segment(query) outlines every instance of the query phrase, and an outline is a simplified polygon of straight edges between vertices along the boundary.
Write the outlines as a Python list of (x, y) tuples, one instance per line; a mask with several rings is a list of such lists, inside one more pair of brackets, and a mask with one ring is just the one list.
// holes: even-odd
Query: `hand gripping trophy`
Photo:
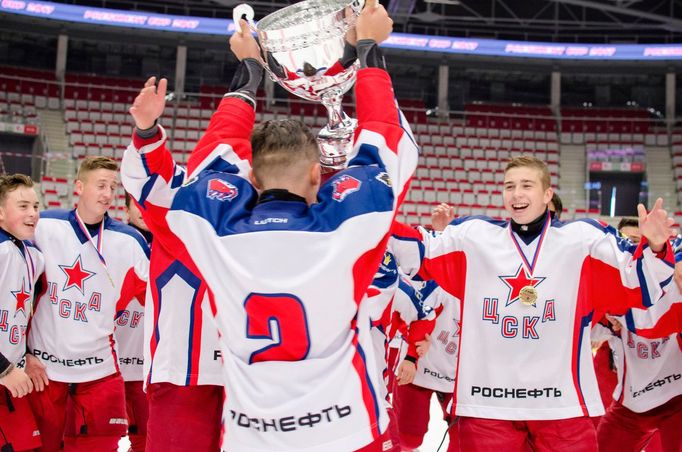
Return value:
[(263, 56), (263, 65), (271, 79), (293, 94), (309, 101), (321, 102), (328, 110), (328, 123), (318, 134), (318, 141), (321, 153), (321, 164), (329, 170), (345, 168), (347, 156), (350, 152), (357, 121), (349, 117), (343, 112), (341, 104), (343, 96), (354, 84), (359, 66), (357, 61), (347, 67), (340, 64), (346, 44), (346, 34), (354, 28), (356, 20), (364, 5), (365, 0), (306, 0), (281, 9), (254, 23), (254, 10), (247, 4), (238, 5), (233, 12), (235, 26), (239, 29), (239, 20), (245, 18), (253, 32), (257, 33)]

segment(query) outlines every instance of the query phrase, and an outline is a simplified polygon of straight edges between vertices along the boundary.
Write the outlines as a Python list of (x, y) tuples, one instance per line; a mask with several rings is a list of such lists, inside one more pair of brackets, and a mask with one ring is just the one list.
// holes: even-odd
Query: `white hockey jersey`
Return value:
[[(455, 415), (510, 420), (547, 420), (604, 414), (593, 367), (590, 340), (590, 326), (594, 310), (624, 313), (630, 307), (647, 308), (662, 295), (661, 284), (671, 277), (673, 270), (672, 248), (667, 247), (665, 259), (658, 258), (643, 242), (637, 251), (627, 240), (620, 239), (614, 229), (596, 221), (588, 220), (565, 223), (547, 220), (540, 236), (527, 247), (512, 231), (509, 222), (492, 220), (484, 217), (468, 217), (453, 221), (441, 234), (433, 235), (424, 230), (416, 231), (408, 227), (397, 227), (392, 247), (400, 268), (410, 275), (436, 280), (444, 290), (461, 300), (461, 325), (454, 398)], [(537, 302), (524, 305), (519, 298), (521, 290), (530, 286), (537, 292)]]
[[(658, 339), (647, 339), (636, 335), (625, 328), (621, 328), (620, 335), (609, 339), (609, 344), (614, 353), (615, 362), (618, 373), (618, 383), (613, 394), (613, 398), (621, 403), (627, 408), (638, 413), (642, 413), (662, 405), (673, 398), (682, 394), (682, 333), (678, 333)], [(624, 319), (621, 317), (617, 319), (622, 323)]]
[[(151, 171), (157, 171), (164, 166), (152, 166), (147, 162), (140, 166), (122, 164), (122, 178), (126, 189), (139, 205), (144, 220), (154, 237), (150, 261), (149, 283), (144, 320), (144, 384), (168, 382), (178, 386), (211, 385), (223, 385), (221, 352), (219, 347), (218, 334), (210, 304), (210, 291), (185, 246), (170, 230), (166, 220), (166, 214), (173, 198), (163, 199), (156, 194), (151, 202), (149, 197), (151, 190), (158, 181), (168, 180), (173, 190), (179, 188), (185, 180), (186, 169), (175, 164), (169, 154), (170, 165), (166, 166), (168, 172), (157, 175)], [(210, 130), (199, 143), (197, 148), (202, 149), (211, 136)], [(141, 148), (145, 144), (134, 134), (134, 143)]]
[[(99, 245), (89, 240), (76, 218), (75, 211), (54, 210), (42, 213), (36, 232), (36, 244), (44, 252), (46, 291), (38, 300), (28, 339), (29, 351), (45, 363), (50, 380), (73, 383), (92, 381), (113, 374), (119, 370), (114, 334), (115, 316), (123, 312), (133, 298), (144, 300), (148, 270), (149, 247), (143, 237), (131, 227), (105, 215), (101, 230), (94, 235)], [(101, 245), (101, 257), (96, 247)]]
[(143, 176), (145, 184), (151, 178), (138, 168), (157, 168), (161, 177), (151, 184), (147, 200), (162, 203), (175, 198), (166, 218), (171, 231), (181, 239), (211, 289), (221, 336), (226, 390), (224, 449), (244, 451), (322, 451), (355, 450), (372, 442), (386, 430), (388, 419), (377, 390), (377, 377), (370, 367), (375, 359), (369, 335), (370, 318), (366, 305), (361, 303), (382, 258), (395, 211), (417, 163), (417, 149), (410, 132), (395, 105), (390, 80), (386, 72), (378, 69), (361, 69), (357, 79), (358, 119), (355, 147), (349, 158), (349, 169), (336, 174), (321, 188), (317, 204), (310, 207), (302, 202), (274, 197), (257, 204), (258, 195), (247, 179), (250, 156), (249, 138), (255, 118), (254, 110), (240, 99), (226, 97), (221, 103), (204, 138), (205, 148), (196, 150), (192, 158), (202, 163), (194, 167), (190, 159), (190, 179), (179, 189), (173, 190), (167, 174), (173, 174), (173, 165), (162, 141), (146, 145), (141, 156), (134, 147), (125, 151), (123, 185), (139, 186), (131, 180)]
[(33, 301), (37, 282), (44, 269), (44, 259), (42, 253), (28, 241), (21, 242), (0, 228), (0, 352), (10, 363), (17, 364), (22, 360), (26, 350), (26, 338), (28, 322), (33, 312)]
[(116, 321), (115, 337), (117, 345), (120, 371), (124, 381), (144, 381), (144, 316), (145, 308), (137, 299), (133, 299), (123, 311), (119, 312)]
[(371, 333), (376, 359), (376, 371), (385, 384), (381, 388), (382, 398), (388, 400), (389, 389), (387, 385), (389, 380), (388, 373), (396, 370), (388, 368), (387, 358), (389, 335), (393, 334), (390, 330), (397, 317), (404, 323), (409, 323), (410, 328), (406, 333), (403, 359), (409, 352), (412, 357), (417, 358), (416, 343), (424, 339), (426, 334), (431, 334), (435, 321), (435, 313), (432, 308), (423, 304), (421, 292), (414, 286), (422, 283), (415, 283), (400, 275), (393, 255), (387, 251), (384, 256), (378, 272), (368, 291), (368, 297), (364, 302), (368, 304), (372, 323)]
[(435, 327), (431, 336), (431, 342), (428, 352), (417, 361), (417, 371), (413, 384), (422, 387), (445, 393), (450, 393), (454, 392), (455, 374), (459, 344), (460, 316), (460, 301), (446, 292), (433, 281), (429, 281), (421, 291), (423, 303), (438, 313), (435, 323)]

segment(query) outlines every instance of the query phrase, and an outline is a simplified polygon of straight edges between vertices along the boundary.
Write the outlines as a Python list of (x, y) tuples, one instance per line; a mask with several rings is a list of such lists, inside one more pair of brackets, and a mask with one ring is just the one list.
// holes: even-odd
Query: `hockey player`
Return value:
[[(216, 452), (220, 447), (223, 390), (218, 335), (209, 305), (209, 291), (194, 262), (187, 253), (183, 244), (170, 232), (159, 207), (150, 203), (144, 194), (147, 189), (142, 185), (131, 188), (132, 196), (140, 203), (142, 219), (155, 238), (150, 261), (149, 288), (144, 318), (144, 372), (149, 404), (149, 421), (147, 425), (146, 452), (181, 452), (192, 449)], [(177, 165), (173, 179), (179, 185), (184, 179), (185, 170)], [(164, 99), (160, 99), (160, 112), (164, 109)], [(155, 80), (151, 79), (147, 82), (153, 85)], [(202, 146), (203, 138), (197, 146)]]
[[(593, 360), (601, 399), (606, 409), (611, 406), (613, 399), (613, 394), (618, 382), (612, 348), (606, 340), (611, 336), (609, 320), (605, 317), (605, 313), (596, 312), (593, 321), (593, 326), (591, 334), (591, 340), (593, 344), (593, 349), (596, 349)], [(637, 244), (641, 241), (641, 237), (638, 226), (638, 220), (631, 218), (624, 218), (619, 221), (617, 228), (620, 235), (629, 239), (632, 243)], [(597, 428), (603, 416), (596, 416), (592, 418), (596, 429)]]
[[(382, 257), (395, 209), (417, 163), (417, 149), (394, 103), (390, 80), (384, 69), (377, 44), (388, 37), (392, 24), (383, 7), (373, 8), (370, 1), (357, 22), (359, 58), (363, 67), (358, 73), (357, 90), (359, 124), (355, 148), (349, 159), (349, 169), (338, 173), (319, 190), (320, 172), (318, 147), (314, 137), (300, 122), (291, 120), (266, 122), (253, 129), (255, 88), (263, 75), (255, 60), (260, 52), (249, 33), (233, 35), (231, 42), (241, 63), (237, 80), (212, 119), (213, 146), (195, 150), (189, 162), (190, 178), (180, 190), (171, 191), (172, 159), (163, 145), (163, 130), (143, 145), (127, 149), (124, 159), (124, 183), (134, 186), (151, 178), (138, 170), (144, 161), (161, 176), (149, 194), (149, 199), (172, 200), (172, 208), (165, 216), (172, 231), (182, 239), (213, 292), (225, 363), (226, 405), (225, 450), (379, 450), (392, 447), (386, 436), (386, 412), (377, 397), (377, 377), (369, 369), (374, 358), (369, 337), (369, 318), (362, 301)], [(253, 173), (248, 170), (253, 145)]]
[(58, 451), (63, 438), (65, 450), (80, 450), (115, 451), (120, 437), (125, 435), (127, 426), (123, 380), (121, 376), (114, 337), (115, 315), (124, 311), (132, 297), (143, 301), (146, 287), (149, 248), (143, 237), (131, 227), (107, 216), (117, 185), (117, 164), (107, 157), (87, 157), (80, 165), (75, 182), (75, 190), (80, 197), (75, 210), (55, 210), (44, 212), (36, 230), (36, 243), (44, 253), (46, 262), (45, 269), (46, 290), (38, 299), (28, 338), (28, 350), (46, 365), (49, 384), (43, 392), (31, 394), (30, 399), (42, 437), (42, 451)]
[[(682, 422), (682, 334), (678, 331), (672, 332), (668, 331), (659, 339), (647, 339), (637, 335), (622, 326), (626, 321), (623, 315), (611, 320), (618, 325), (617, 332), (608, 342), (613, 349), (618, 373), (618, 384), (613, 394), (613, 402), (602, 419), (597, 430), (600, 451), (610, 452), (649, 449), (650, 442), (656, 434), (660, 434), (660, 441), (663, 452), (678, 452), (682, 447), (682, 433), (680, 429)], [(668, 295), (682, 297), (675, 286)]]
[[(119, 313), (116, 322), (115, 338), (117, 343), (119, 364), (125, 385), (125, 395), (128, 424), (128, 434), (132, 452), (139, 452), (145, 450), (148, 415), (148, 401), (143, 389), (144, 372), (143, 367), (144, 333), (144, 305), (134, 298), (125, 310)], [(145, 239), (151, 247), (152, 236), (142, 217), (139, 209), (133, 201), (127, 192), (125, 198), (126, 213), (128, 218), (128, 224), (137, 230)]]
[[(419, 359), (413, 381), (406, 385), (398, 385), (394, 392), (394, 401), (400, 434), (400, 443), (403, 450), (417, 449), (421, 444), (428, 429), (431, 396), (435, 394), (444, 414), (444, 418), (448, 423), (449, 451), (458, 451), (457, 430), (446, 409), (452, 399), (459, 341), (460, 308), (459, 301), (445, 292), (433, 281), (428, 281), (419, 291), (422, 304), (437, 314), (430, 347), (424, 356)], [(404, 317), (405, 321), (410, 324), (413, 319)]]
[[(210, 292), (184, 245), (170, 232), (163, 215), (164, 210), (149, 202), (145, 194), (149, 186), (131, 186), (131, 194), (141, 206), (142, 219), (155, 238), (150, 261), (149, 288), (144, 318), (144, 373), (149, 405), (149, 421), (147, 425), (147, 452), (180, 452), (192, 449), (216, 452), (220, 447), (223, 389), (218, 335), (209, 303)], [(173, 169), (172, 181), (178, 186), (184, 181), (185, 169), (178, 166)], [(164, 108), (164, 99), (159, 99), (161, 112)], [(198, 147), (204, 146), (205, 137), (198, 142)], [(148, 80), (148, 85), (154, 85), (155, 78)], [(143, 137), (144, 133), (139, 133), (135, 136)], [(175, 428), (182, 424), (186, 428)]]
[(390, 397), (393, 387), (389, 377), (395, 370), (387, 364), (387, 347), (391, 333), (392, 321), (396, 317), (412, 315), (415, 319), (409, 332), (405, 329), (406, 341), (408, 345), (407, 356), (397, 371), (399, 384), (408, 384), (413, 381), (416, 370), (415, 364), (419, 356), (423, 356), (429, 348), (429, 335), (433, 330), (435, 315), (431, 310), (424, 312), (417, 291), (399, 275), (397, 266), (391, 253), (387, 251), (384, 255), (378, 271), (367, 292), (367, 299), (363, 301), (368, 307), (372, 327), (370, 331), (375, 357), (376, 371), (383, 384), (380, 385), (380, 399), (384, 400), (389, 418), (389, 435), (394, 447), (386, 451), (400, 451), (400, 433)]
[[(643, 318), (630, 311), (624, 316), (609, 317), (612, 327), (608, 345), (612, 348), (618, 373), (617, 385), (613, 393), (613, 401), (597, 429), (600, 451), (640, 450), (661, 450), (665, 452), (679, 451), (682, 447), (682, 435), (679, 428), (682, 423), (682, 329), (666, 319), (676, 315), (675, 311), (665, 307), (682, 303), (682, 297), (679, 287), (673, 283), (666, 286), (666, 294), (655, 307), (658, 311), (665, 310), (655, 328), (646, 330), (647, 338), (636, 334), (639, 330), (638, 319)], [(638, 224), (632, 221), (621, 221), (618, 229), (629, 228), (622, 232), (635, 240), (640, 236)], [(678, 253), (675, 261), (682, 262), (682, 253)], [(652, 443), (660, 444), (660, 448), (656, 449)]]
[(521, 450), (528, 439), (536, 450), (570, 450), (595, 451), (597, 447), (595, 430), (589, 418), (603, 413), (592, 365), (589, 331), (593, 310), (610, 310), (623, 312), (629, 308), (646, 308), (661, 297), (661, 283), (672, 277), (672, 251), (667, 242), (673, 221), (661, 207), (662, 201), (658, 200), (649, 214), (639, 206), (641, 231), (647, 239), (638, 249), (618, 237), (614, 229), (591, 219), (564, 224), (551, 220), (547, 207), (552, 195), (549, 172), (544, 162), (524, 156), (512, 160), (505, 170), (504, 205), (511, 217), (511, 221), (498, 221), (477, 217), (456, 219), (439, 236), (405, 227), (396, 227), (396, 238), (392, 246), (400, 267), (412, 276), (436, 280), (442, 288), (462, 301), (462, 320), (454, 399), (454, 414), (459, 416), (460, 448), (469, 451), (502, 449)]
[[(32, 356), (26, 354), (26, 329), (33, 310), (32, 306), (36, 285), (44, 267), (43, 255), (31, 243), (39, 217), (39, 202), (30, 177), (20, 174), (0, 176), (0, 449), (17, 451), (32, 450), (40, 446), (40, 435), (31, 408), (25, 396), (33, 390), (43, 390), (45, 383), (44, 366)], [(19, 364), (30, 367), (27, 373)]]

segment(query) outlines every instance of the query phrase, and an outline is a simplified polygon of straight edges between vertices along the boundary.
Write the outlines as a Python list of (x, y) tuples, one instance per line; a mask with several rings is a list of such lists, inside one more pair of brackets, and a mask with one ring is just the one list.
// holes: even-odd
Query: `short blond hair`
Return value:
[(521, 155), (513, 158), (509, 161), (505, 169), (505, 175), (510, 169), (525, 167), (536, 169), (541, 172), (540, 178), (544, 190), (550, 188), (551, 184), (551, 178), (549, 170), (546, 164), (541, 160), (535, 157), (527, 155)]
[(33, 188), (34, 184), (33, 180), (29, 176), (19, 173), (15, 173), (17, 174), (5, 175), (0, 176), (0, 206), (4, 203), (9, 193), (13, 191), (22, 186), (29, 188)]
[(116, 162), (112, 159), (108, 157), (100, 156), (89, 156), (84, 159), (80, 165), (76, 177), (77, 180), (81, 180), (90, 172), (100, 169), (104, 169), (113, 171), (117, 172), (119, 168)]

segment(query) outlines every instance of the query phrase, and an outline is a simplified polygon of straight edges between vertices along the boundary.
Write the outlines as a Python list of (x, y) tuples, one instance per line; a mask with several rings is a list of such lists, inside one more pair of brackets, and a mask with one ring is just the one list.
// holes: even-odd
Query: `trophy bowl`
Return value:
[(309, 101), (322, 103), (328, 111), (328, 123), (318, 134), (322, 165), (332, 169), (339, 169), (345, 166), (346, 158), (352, 146), (353, 135), (357, 122), (344, 114), (341, 105), (343, 95), (354, 85), (359, 65), (357, 61), (347, 67), (340, 63), (346, 44), (346, 34), (353, 28), (365, 2), (361, 0), (305, 0), (274, 12), (259, 21), (257, 25), (253, 22), (254, 10), (246, 4), (239, 5), (234, 11), (235, 26), (239, 29), (239, 19), (245, 16), (250, 27), (258, 36), (264, 60), (263, 66), (272, 79), (292, 94)]

